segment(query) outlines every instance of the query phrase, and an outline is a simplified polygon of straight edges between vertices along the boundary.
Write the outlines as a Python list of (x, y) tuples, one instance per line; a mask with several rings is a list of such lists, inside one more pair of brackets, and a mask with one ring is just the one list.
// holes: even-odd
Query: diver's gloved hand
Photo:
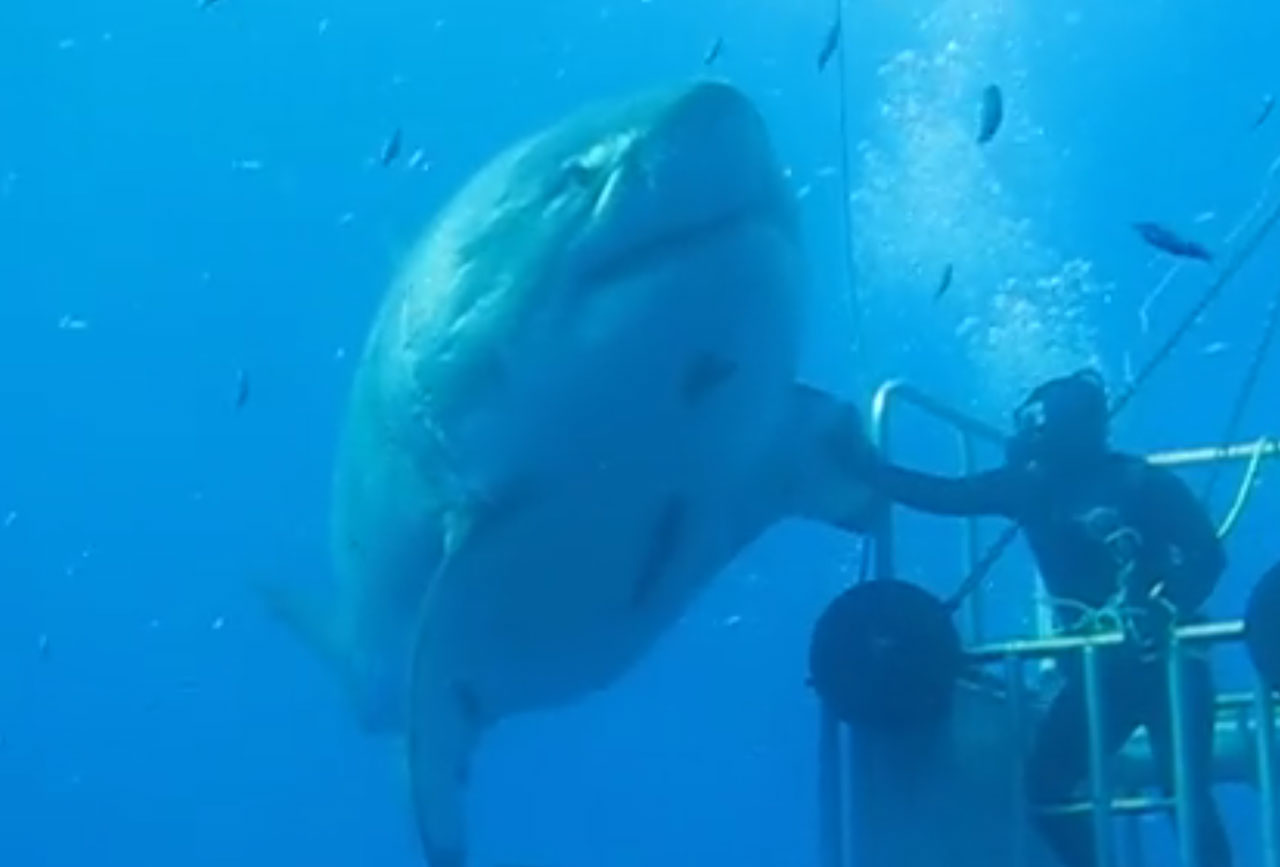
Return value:
[(1130, 596), (1122, 600), (1120, 607), (1122, 629), (1129, 645), (1136, 649), (1142, 659), (1153, 659), (1165, 654), (1177, 624), (1177, 609), (1159, 593), (1158, 589), (1150, 593)]

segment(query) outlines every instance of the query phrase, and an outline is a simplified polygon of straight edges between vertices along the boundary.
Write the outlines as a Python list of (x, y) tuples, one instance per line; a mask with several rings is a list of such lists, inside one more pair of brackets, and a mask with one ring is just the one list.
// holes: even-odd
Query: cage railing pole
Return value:
[(1097, 867), (1115, 867), (1115, 851), (1111, 812), (1112, 791), (1109, 779), (1108, 757), (1105, 751), (1105, 706), (1100, 681), (1099, 646), (1087, 643), (1082, 649), (1088, 733), (1088, 747), (1093, 834), (1095, 842)]
[(1256, 688), (1255, 707), (1255, 733), (1257, 750), (1260, 828), (1262, 867), (1280, 867), (1280, 844), (1278, 840), (1280, 817), (1276, 796), (1275, 720), (1275, 705), (1273, 693), (1268, 685), (1260, 680)]
[(822, 867), (845, 867), (844, 857), (840, 772), (840, 724), (834, 713), (822, 702), (819, 718), (818, 780), (820, 854)]
[(1024, 665), (1021, 659), (1010, 656), (1005, 661), (1005, 668), (1010, 719), (1010, 739), (1018, 746), (1011, 770), (1012, 801), (1016, 817), (1010, 830), (1011, 836), (1010, 867), (1029, 867), (1027, 808), (1027, 790), (1024, 758), (1026, 697), (1024, 681)]
[(1146, 863), (1145, 850), (1143, 835), (1143, 814), (1137, 814), (1126, 817), (1124, 824), (1125, 848), (1124, 867), (1145, 867)]
[[(968, 601), (970, 621), (971, 640), (976, 643), (981, 643), (986, 640), (985, 590), (980, 584), (972, 590)], [(977, 569), (981, 555), (979, 532), (979, 521), (975, 516), (965, 519), (964, 551), (968, 574), (972, 574)], [(967, 475), (972, 474), (976, 469), (973, 438), (972, 434), (961, 431), (959, 437), (963, 472)]]
[(1203, 781), (1198, 779), (1199, 767), (1190, 755), (1190, 739), (1187, 729), (1185, 652), (1182, 641), (1175, 635), (1168, 648), (1168, 692), (1174, 772), (1175, 799), (1179, 844), (1183, 867), (1201, 867), (1199, 840), (1200, 836), (1199, 803)]

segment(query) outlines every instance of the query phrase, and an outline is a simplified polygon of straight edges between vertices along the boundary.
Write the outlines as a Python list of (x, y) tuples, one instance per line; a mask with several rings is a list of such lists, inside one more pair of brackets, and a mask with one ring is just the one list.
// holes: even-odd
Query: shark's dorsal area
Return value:
[(461, 189), (426, 229), (384, 298), (355, 375), (336, 468), (332, 518), (336, 583), (313, 590), (273, 588), (272, 604), (339, 673), (366, 728), (406, 734), (417, 824), (432, 867), (466, 864), (465, 796), (470, 758), (484, 730), (513, 713), (570, 702), (617, 679), (741, 550), (775, 521), (796, 514), (861, 531), (872, 513), (867, 492), (842, 469), (864, 433), (854, 407), (794, 381), (807, 274), (793, 206), (764, 123), (747, 96), (723, 83), (700, 82), (585, 108), (500, 153)]

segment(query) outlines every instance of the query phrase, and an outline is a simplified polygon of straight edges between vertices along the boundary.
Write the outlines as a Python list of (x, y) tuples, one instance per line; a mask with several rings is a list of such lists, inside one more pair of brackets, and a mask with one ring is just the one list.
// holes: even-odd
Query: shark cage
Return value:
[[(990, 643), (980, 577), (995, 560), (978, 556), (978, 520), (966, 521), (965, 546), (970, 574), (962, 628), (953, 623), (952, 610), (921, 588), (895, 579), (894, 532), (888, 517), (874, 539), (875, 572), (836, 599), (815, 626), (810, 658), (812, 683), (822, 700), (819, 740), (820, 864), (832, 867), (1057, 867), (1030, 821), (1032, 809), (1089, 815), (1098, 843), (1098, 867), (1144, 867), (1142, 819), (1159, 813), (1173, 816), (1184, 867), (1199, 867), (1193, 818), (1186, 727), (1181, 705), (1184, 655), (1200, 647), (1243, 643), (1253, 664), (1256, 684), (1249, 693), (1217, 695), (1211, 782), (1242, 783), (1256, 788), (1260, 816), (1258, 845), (1263, 867), (1280, 867), (1276, 789), (1275, 731), (1278, 720), (1274, 691), (1280, 684), (1280, 637), (1266, 635), (1267, 625), (1280, 625), (1280, 568), (1274, 569), (1254, 588), (1244, 619), (1182, 627), (1172, 634), (1168, 656), (1174, 779), (1173, 798), (1150, 796), (1160, 777), (1149, 740), (1141, 728), (1114, 757), (1106, 754), (1100, 741), (1103, 696), (1097, 688), (1099, 650), (1122, 642), (1121, 633), (1110, 631), (1070, 637), (1053, 635), (1042, 618), (1035, 637)], [(1075, 802), (1031, 807), (1024, 797), (1023, 766), (1036, 718), (1046, 706), (1034, 675), (1049, 663), (1075, 654), (1083, 665), (1089, 742), (1089, 779)], [(885, 453), (890, 453), (890, 418), (902, 404), (948, 425), (955, 432), (964, 471), (972, 470), (977, 445), (1003, 443), (1003, 433), (944, 405), (903, 382), (889, 382), (877, 391), (871, 412), (872, 433)], [(1261, 460), (1280, 454), (1275, 440), (1149, 455), (1150, 462), (1177, 467), (1237, 462), (1249, 465), (1233, 514), (1237, 516)], [(905, 724), (923, 719), (937, 724), (920, 727)]]

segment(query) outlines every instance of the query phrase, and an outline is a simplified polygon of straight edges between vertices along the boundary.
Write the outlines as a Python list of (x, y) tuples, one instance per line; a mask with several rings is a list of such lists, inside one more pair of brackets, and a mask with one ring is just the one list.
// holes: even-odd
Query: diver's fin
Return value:
[(859, 471), (860, 456), (871, 447), (859, 413), (854, 404), (812, 387), (796, 384), (793, 388), (788, 422), (776, 447), (777, 473), (772, 483), (780, 485), (784, 513), (795, 514), (858, 533), (870, 532), (883, 514), (883, 503), (864, 482)]
[(410, 676), (410, 693), (407, 750), (413, 809), (422, 849), (430, 867), (464, 867), (467, 861), (465, 827), (466, 792), (472, 755), (485, 725), (486, 716), (481, 696), (455, 671), (445, 650), (447, 625), (432, 616), (434, 595), (430, 593), (414, 644)]

